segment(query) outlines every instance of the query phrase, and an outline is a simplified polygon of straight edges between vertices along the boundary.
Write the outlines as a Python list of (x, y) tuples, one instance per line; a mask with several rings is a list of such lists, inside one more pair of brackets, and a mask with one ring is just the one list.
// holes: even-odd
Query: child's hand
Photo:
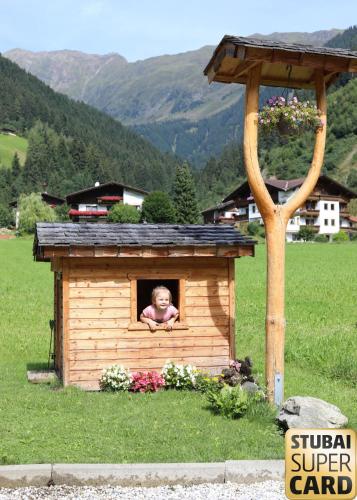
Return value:
[(165, 330), (168, 331), (172, 331), (173, 328), (174, 320), (170, 319), (172, 320), (167, 321), (165, 326)]
[(153, 320), (149, 320), (148, 324), (150, 329), (152, 332), (156, 331), (157, 327), (159, 326), (158, 323), (157, 323)]

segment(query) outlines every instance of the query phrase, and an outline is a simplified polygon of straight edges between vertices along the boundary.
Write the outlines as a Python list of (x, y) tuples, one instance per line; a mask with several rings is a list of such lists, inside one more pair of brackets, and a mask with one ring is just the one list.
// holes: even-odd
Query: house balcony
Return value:
[(109, 211), (105, 210), (82, 210), (70, 209), (68, 213), (68, 215), (72, 218), (94, 218), (107, 217)]
[(345, 209), (340, 209), (340, 216), (347, 217), (351, 216), (350, 215), (350, 213), (348, 209), (347, 208)]
[(98, 203), (102, 203), (109, 204), (117, 203), (124, 200), (122, 196), (102, 196), (97, 198)]
[(307, 217), (318, 217), (320, 212), (316, 209), (310, 209), (304, 208), (299, 211), (294, 214), (297, 215)]
[(244, 221), (248, 222), (248, 214), (240, 214), (235, 216), (235, 220), (239, 222), (244, 222)]
[(314, 224), (308, 224), (304, 226), (300, 226), (302, 227), (306, 227), (317, 233), (320, 229), (320, 225), (316, 224), (312, 225)]

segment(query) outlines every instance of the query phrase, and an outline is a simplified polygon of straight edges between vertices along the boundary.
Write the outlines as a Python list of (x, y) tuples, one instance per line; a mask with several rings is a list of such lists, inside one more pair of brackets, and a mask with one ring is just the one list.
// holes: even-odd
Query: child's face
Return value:
[(155, 307), (159, 310), (166, 310), (170, 304), (170, 300), (169, 293), (165, 291), (160, 291), (156, 296), (154, 302)]

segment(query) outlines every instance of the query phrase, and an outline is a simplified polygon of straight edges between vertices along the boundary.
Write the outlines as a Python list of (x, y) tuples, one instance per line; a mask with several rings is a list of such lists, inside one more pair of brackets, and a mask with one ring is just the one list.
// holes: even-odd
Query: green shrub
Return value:
[(32, 193), (29, 195), (21, 195), (19, 201), (19, 210), (20, 214), (19, 219), (19, 234), (34, 233), (36, 222), (52, 222), (56, 220), (56, 215), (54, 210), (48, 205), (43, 202), (40, 193)]
[(262, 403), (265, 399), (264, 392), (260, 390), (254, 393), (250, 393), (244, 389), (243, 389), (241, 385), (231, 386), (225, 384), (221, 390), (217, 391), (215, 388), (207, 392), (206, 396), (214, 412), (228, 418), (241, 418), (249, 409), (250, 413), (254, 413), (254, 408), (258, 403)]
[(142, 220), (148, 223), (175, 223), (176, 217), (175, 210), (169, 196), (165, 193), (160, 191), (154, 191), (146, 197), (143, 203), (142, 208)]
[(4, 204), (0, 204), (0, 228), (8, 228), (8, 227), (13, 225), (14, 223), (14, 219), (12, 211), (5, 205)]
[(212, 407), (213, 411), (218, 414), (220, 414), (228, 418), (238, 418), (244, 415), (248, 408), (248, 400), (249, 396), (247, 391), (246, 391), (239, 385), (233, 387), (231, 386), (226, 385), (218, 392), (210, 389), (207, 393), (207, 398)]
[(258, 234), (261, 226), (260, 225), (258, 222), (249, 222), (247, 226), (247, 232), (248, 234), (253, 236)]
[(329, 241), (327, 235), (323, 234), (319, 234), (315, 236), (314, 241), (316, 242), (323, 243), (327, 243)]
[(332, 239), (334, 243), (335, 242), (339, 243), (341, 242), (345, 242), (349, 240), (349, 238), (346, 232), (342, 231), (337, 232), (339, 233), (334, 234)]
[(139, 223), (140, 219), (140, 213), (137, 208), (131, 205), (123, 204), (116, 203), (109, 212), (108, 216), (107, 218), (108, 222), (115, 223), (130, 223), (135, 224)]
[(69, 217), (68, 213), (71, 207), (70, 206), (66, 204), (61, 204), (63, 205), (57, 205), (54, 210), (55, 211), (56, 221), (60, 222), (69, 221), (70, 221), (70, 217)]
[(223, 385), (219, 376), (212, 376), (206, 373), (199, 371), (196, 375), (195, 386), (195, 390), (196, 390), (202, 393), (206, 393), (210, 391), (218, 392), (222, 389)]
[(357, 233), (350, 233), (350, 240), (353, 241), (357, 241)]
[(309, 241), (310, 241), (314, 240), (315, 234), (314, 230), (311, 228), (307, 226), (302, 226), (297, 234), (297, 236), (298, 240)]

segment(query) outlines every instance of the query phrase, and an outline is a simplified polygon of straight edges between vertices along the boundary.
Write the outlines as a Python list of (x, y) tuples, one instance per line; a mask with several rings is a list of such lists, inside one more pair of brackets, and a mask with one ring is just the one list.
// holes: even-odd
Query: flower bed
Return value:
[(213, 412), (229, 418), (240, 418), (252, 404), (264, 401), (265, 397), (264, 392), (259, 387), (251, 374), (252, 361), (248, 357), (243, 360), (233, 360), (228, 368), (223, 370), (219, 376), (212, 376), (201, 371), (190, 365), (177, 365), (170, 361), (165, 364), (160, 374), (155, 371), (146, 371), (131, 373), (122, 366), (116, 365), (104, 369), (100, 381), (100, 386), (102, 390), (114, 392), (119, 391), (125, 391), (145, 393), (150, 392), (156, 392), (162, 389), (195, 390), (205, 394)]

